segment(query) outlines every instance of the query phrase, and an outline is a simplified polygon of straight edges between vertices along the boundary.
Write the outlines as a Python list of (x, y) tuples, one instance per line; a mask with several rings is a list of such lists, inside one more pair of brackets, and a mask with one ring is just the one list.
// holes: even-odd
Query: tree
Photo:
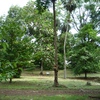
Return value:
[[(76, 5), (73, 0), (70, 0), (66, 3), (67, 2), (62, 0), (62, 3), (63, 3), (64, 7), (67, 11), (68, 14), (67, 14), (67, 18), (66, 19), (67, 21), (65, 21), (67, 23), (64, 25), (64, 28), (65, 28), (65, 39), (64, 39), (64, 77), (66, 79), (66, 41), (68, 38), (67, 38), (67, 35), (70, 29), (69, 29), (70, 25), (69, 25), (70, 24), (70, 21), (71, 19), (70, 19), (70, 15), (74, 9), (75, 11)], [(68, 51), (68, 50), (67, 50)], [(67, 52), (68, 53), (68, 52)]]
[(35, 5), (35, 2), (33, 1), (29, 1), (31, 2), (28, 2), (26, 6), (23, 9), (23, 17), (25, 20), (25, 21), (27, 28), (27, 33), (31, 38), (32, 36), (34, 40), (34, 44), (35, 46), (33, 52), (34, 52), (33, 56), (34, 64), (37, 68), (41, 68), (41, 72), (39, 73), (43, 74), (43, 69), (51, 69), (53, 65), (54, 61), (53, 63), (53, 59), (52, 55), (54, 55), (53, 50), (54, 52), (53, 41), (53, 20), (52, 13), (50, 11), (46, 10), (40, 14)]
[[(93, 35), (92, 32), (91, 32), (86, 28), (90, 28), (90, 25), (91, 27), (91, 31), (92, 29), (95, 35), (94, 38), (97, 37), (95, 38), (100, 38), (96, 35), (99, 33), (99, 27), (96, 26), (99, 26), (99, 7), (98, 0), (97, 1), (93, 0), (89, 1), (91, 0), (77, 0), (76, 2), (77, 6), (75, 7), (77, 7), (71, 14), (72, 23), (71, 26), (76, 30), (75, 32), (79, 34), (77, 35), (75, 35), (75, 40), (77, 41), (72, 48), (70, 57), (71, 59), (72, 57), (71, 62), (70, 61), (69, 59), (70, 64), (71, 63), (71, 65), (71, 66), (77, 63), (77, 67), (76, 70), (77, 68), (76, 72), (77, 74), (77, 71), (80, 71), (82, 74), (82, 70), (80, 70), (82, 68), (80, 67), (81, 63), (82, 65), (84, 64), (80, 61), (78, 61), (78, 60), (80, 56), (77, 55), (80, 54), (81, 56), (82, 52), (84, 52), (83, 55), (86, 54), (87, 50), (87, 49), (88, 48), (83, 46), (85, 45), (86, 46), (88, 46), (85, 43), (86, 43), (91, 47), (92, 42), (90, 45), (86, 40), (85, 42), (84, 45), (82, 43), (81, 43), (84, 39), (85, 38), (86, 38), (89, 36), (85, 34)], [(95, 52), (94, 55), (92, 55), (93, 53), (91, 48), (91, 50), (88, 51), (91, 55), (96, 57), (95, 54), (96, 56), (97, 52), (98, 48), (97, 51), (95, 48)], [(96, 44), (99, 44), (99, 39), (94, 41), (98, 43)], [(82, 37), (83, 39), (80, 43), (80, 36), (82, 40)], [(97, 66), (99, 61), (97, 59), (97, 64), (96, 64)], [(87, 59), (84, 57), (80, 57), (85, 59), (82, 60)], [(86, 33), (85, 29), (88, 30)], [(92, 23), (92, 27), (90, 24)], [(92, 67), (94, 66), (90, 67), (90, 68), (94, 68)], [(87, 62), (89, 62), (88, 59)], [(80, 69), (78, 70), (78, 68), (80, 68)], [(91, 51), (92, 53), (92, 54), (91, 54)], [(99, 58), (98, 56), (97, 58)], [(88, 67), (87, 69), (89, 69)], [(82, 30), (83, 29), (85, 30)], [(94, 62), (95, 64), (95, 61)], [(89, 66), (89, 63), (88, 64)], [(75, 70), (74, 71), (75, 73)]]
[[(53, 8), (54, 20), (54, 44), (55, 54), (54, 58), (55, 62), (54, 67), (54, 86), (58, 86), (58, 63), (57, 50), (57, 39), (56, 26), (56, 21), (55, 8), (55, 1), (57, 0), (51, 0), (53, 4)], [(45, 8), (49, 6), (46, 5), (49, 5), (50, 1), (49, 0), (37, 0), (37, 8), (38, 6), (40, 12), (40, 8), (42, 8), (47, 9)], [(45, 6), (44, 7), (44, 5), (45, 5)]]
[(57, 49), (57, 39), (56, 26), (56, 19), (55, 6), (55, 0), (52, 0), (53, 5), (53, 9), (54, 19), (54, 44), (55, 54), (54, 58), (55, 62), (54, 69), (54, 86), (58, 86), (59, 85), (58, 82), (58, 62)]
[(62, 34), (64, 34), (59, 36), (60, 39), (60, 36), (64, 36), (63, 41), (62, 39), (63, 43), (63, 44), (60, 42), (60, 44), (64, 45), (64, 46), (59, 46), (59, 48), (62, 48), (63, 47), (63, 53), (61, 52), (59, 53), (62, 53), (63, 57), (63, 63), (64, 61), (63, 65), (64, 73), (64, 78), (66, 78), (66, 62), (68, 58), (67, 54), (68, 55), (69, 48), (66, 48), (68, 43), (67, 42), (71, 39), (67, 39), (70, 37), (67, 35), (71, 34), (69, 32), (71, 28), (70, 23), (71, 25), (71, 17), (70, 16), (73, 10), (75, 10), (76, 6), (75, 2), (73, 1), (75, 0), (66, 0), (68, 1), (64, 0), (60, 0), (60, 2), (58, 2), (57, 8), (57, 12), (58, 16), (57, 16), (60, 20), (61, 22), (59, 31), (60, 29), (61, 33)]
[(25, 34), (26, 32), (26, 27), (24, 25), (22, 20), (17, 18), (20, 17), (20, 13), (21, 9), (19, 7), (13, 6), (15, 7), (11, 7), (8, 13), (8, 16), (6, 16), (2, 24), (1, 23), (0, 33), (1, 37), (2, 37), (0, 41), (1, 45), (2, 55), (0, 60), (1, 64), (0, 66), (1, 70), (1, 79), (6, 79), (4, 80), (10, 79), (10, 83), (12, 82), (12, 78), (16, 76), (17, 74), (17, 77), (20, 77), (22, 66), (23, 68), (23, 65), (27, 63), (28, 65), (28, 60), (29, 62), (31, 56), (28, 56), (32, 54), (32, 44), (30, 40)]
[(97, 51), (99, 48), (99, 44), (100, 44), (98, 40), (97, 31), (93, 29), (93, 25), (90, 23), (88, 23), (88, 24), (81, 28), (80, 32), (76, 35), (75, 40), (76, 38), (76, 43), (73, 48), (72, 55), (70, 57), (70, 65), (76, 75), (79, 74), (85, 73), (85, 78), (87, 78), (87, 73), (91, 72), (95, 72), (99, 70), (100, 68), (98, 65), (99, 63), (99, 56), (97, 56)]

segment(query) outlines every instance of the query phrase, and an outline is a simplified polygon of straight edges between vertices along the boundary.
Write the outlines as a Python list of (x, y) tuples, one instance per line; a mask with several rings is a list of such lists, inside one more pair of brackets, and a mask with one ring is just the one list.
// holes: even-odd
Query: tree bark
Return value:
[(64, 79), (66, 79), (66, 73), (67, 75), (66, 68), (66, 43), (67, 35), (67, 31), (65, 35), (64, 46)]
[(9, 83), (12, 83), (12, 79), (11, 77)]
[(56, 19), (55, 6), (55, 1), (53, 1), (53, 7), (54, 21), (54, 45), (55, 53), (54, 58), (55, 62), (54, 69), (54, 85), (56, 88), (59, 84), (58, 83), (58, 63), (57, 50), (57, 39), (56, 26)]
[(87, 79), (87, 72), (85, 70), (85, 79)]
[[(66, 45), (67, 35), (69, 31), (69, 29), (68, 20), (70, 20), (69, 18), (67, 21), (67, 28), (66, 26), (67, 29), (66, 30), (64, 42), (64, 78), (65, 80), (67, 76), (65, 75), (67, 74), (66, 67)], [(70, 17), (70, 12), (69, 15)]]
[(40, 75), (43, 75), (43, 60), (41, 60), (41, 70)]

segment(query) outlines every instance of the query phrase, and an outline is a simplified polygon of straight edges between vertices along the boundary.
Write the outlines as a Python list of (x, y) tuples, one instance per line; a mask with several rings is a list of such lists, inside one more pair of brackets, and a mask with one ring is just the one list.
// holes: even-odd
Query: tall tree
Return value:
[(64, 49), (63, 47), (64, 51), (64, 78), (66, 78), (66, 61), (67, 61), (66, 57), (66, 53), (69, 53), (65, 51), (69, 51), (67, 50), (66, 49), (66, 45), (67, 43), (66, 42), (68, 38), (67, 38), (69, 31), (71, 27), (70, 26), (71, 20), (70, 16), (73, 10), (75, 10), (76, 6), (75, 2), (73, 1), (75, 0), (71, 0), (65, 1), (66, 0), (61, 0), (62, 3), (66, 11), (65, 14), (67, 12), (65, 19), (63, 23), (62, 32), (66, 33), (65, 34), (64, 43)]
[[(51, 1), (53, 5), (53, 9), (54, 21), (54, 43), (55, 55), (54, 60), (55, 58), (54, 71), (54, 86), (58, 86), (58, 63), (57, 50), (57, 39), (56, 26), (56, 19), (55, 6), (55, 1), (57, 0), (51, 0)], [(50, 1), (48, 0), (36, 0), (37, 2), (37, 6), (38, 8), (42, 8), (46, 9), (47, 5), (51, 4), (50, 3)], [(45, 6), (44, 7), (44, 5), (45, 5)], [(40, 9), (39, 10), (40, 12)]]
[[(95, 46), (92, 44), (93, 43), (93, 41), (91, 42), (91, 44), (89, 44), (89, 42), (87, 42), (88, 41), (88, 38), (90, 38), (91, 37), (91, 41), (93, 38), (96, 38), (94, 39), (95, 41), (94, 43), (95, 45), (100, 44), (98, 43), (99, 42), (99, 39), (98, 40), (95, 39), (100, 38), (97, 35), (99, 33), (99, 27), (97, 27), (97, 24), (99, 26), (99, 3), (98, 3), (98, 0), (77, 0), (76, 3), (77, 4), (77, 8), (75, 9), (75, 11), (72, 12), (71, 17), (73, 21), (72, 21), (72, 25), (71, 26), (73, 26), (73, 28), (75, 28), (77, 34), (78, 33), (78, 35), (76, 34), (75, 40), (77, 40), (77, 43), (73, 46), (73, 50), (72, 51), (73, 52), (72, 55), (70, 56), (72, 59), (71, 59), (71, 62), (70, 61), (71, 65), (72, 65), (73, 62), (73, 66), (74, 64), (77, 64), (77, 67), (75, 67), (76, 69), (74, 69), (74, 72), (75, 72), (75, 70), (76, 70), (76, 73), (78, 73), (78, 71), (80, 71), (82, 73), (83, 70), (84, 69), (84, 72), (85, 72), (85, 69), (84, 68), (82, 69), (82, 67), (79, 66), (82, 64), (85, 67), (86, 66), (86, 70), (87, 70), (85, 74), (85, 77), (87, 77), (87, 74), (89, 72), (89, 68), (90, 68), (90, 72), (92, 70), (93, 67), (90, 63), (90, 66), (89, 66), (89, 62), (90, 60), (88, 60), (88, 58), (90, 59), (89, 57), (90, 57), (90, 55), (92, 55), (91, 58), (94, 56), (95, 57), (96, 54), (97, 54), (97, 51), (98, 49), (96, 50)], [(98, 68), (97, 64), (98, 65), (98, 63), (100, 61), (96, 60), (97, 62), (96, 62), (93, 60), (94, 64), (96, 63), (94, 70), (95, 70), (95, 68)], [(90, 49), (88, 48), (90, 46), (90, 48), (91, 48), (91, 44), (95, 47), (92, 47), (92, 48), (95, 48), (95, 49), (92, 50), (92, 49)], [(78, 59), (80, 59), (85, 62), (84, 64), (80, 60), (78, 61)], [(88, 55), (89, 57), (86, 57), (87, 54), (90, 54)], [(95, 51), (95, 53), (93, 54), (93, 52), (92, 51)], [(81, 57), (80, 55), (85, 55)], [(93, 33), (96, 34), (93, 36)], [(85, 60), (87, 59), (87, 61), (85, 62)], [(96, 47), (98, 47), (99, 45), (97, 46)], [(92, 38), (91, 36), (93, 36)], [(80, 37), (82, 38), (80, 39)], [(95, 44), (96, 42), (97, 44)], [(87, 67), (88, 65), (89, 67)], [(79, 70), (78, 70), (79, 67)], [(88, 28), (90, 28), (88, 29)], [(94, 31), (92, 32), (92, 31)], [(82, 41), (80, 42), (80, 41)], [(83, 42), (84, 41), (84, 43)], [(88, 45), (88, 47), (87, 46)], [(89, 52), (87, 53), (87, 52)], [(92, 24), (91, 23), (92, 23)], [(91, 25), (90, 25), (91, 24)], [(85, 31), (86, 30), (86, 31)], [(88, 37), (89, 36), (89, 37)], [(98, 41), (98, 42), (97, 41)], [(88, 49), (87, 49), (88, 48)], [(74, 52), (73, 51), (74, 51)], [(83, 53), (82, 53), (83, 52)], [(93, 55), (92, 54), (93, 54)], [(78, 55), (79, 55), (79, 56)], [(98, 57), (97, 57), (98, 58)], [(78, 62), (77, 61), (78, 61)], [(87, 63), (87, 64), (86, 63)], [(85, 65), (86, 64), (86, 65)], [(96, 66), (97, 66), (97, 67)], [(77, 70), (78, 70), (78, 71)]]
[(100, 68), (98, 65), (99, 63), (99, 54), (97, 57), (97, 51), (99, 48), (100, 41), (99, 43), (98, 39), (99, 40), (97, 35), (97, 31), (93, 29), (93, 25), (90, 23), (88, 23), (88, 24), (81, 28), (80, 32), (76, 35), (75, 40), (76, 38), (76, 44), (74, 45), (72, 54), (69, 61), (70, 61), (70, 64), (73, 69), (75, 74), (80, 74), (85, 73), (85, 78), (87, 78), (87, 73), (91, 72), (95, 72), (99, 70)]
[[(2, 37), (0, 41), (1, 41), (2, 49), (2, 50), (5, 49), (3, 52), (3, 56), (1, 58), (3, 59), (0, 59), (1, 64), (0, 68), (2, 69), (1, 74), (1, 78), (10, 79), (10, 83), (12, 82), (12, 78), (17, 75), (20, 77), (21, 70), (24, 64), (29, 62), (27, 61), (29, 61), (31, 56), (28, 56), (32, 54), (32, 50), (31, 46), (32, 48), (32, 44), (30, 40), (30, 39), (27, 38), (27, 36), (25, 36), (26, 31), (26, 27), (24, 25), (22, 20), (17, 17), (20, 17), (20, 13), (21, 9), (19, 7), (15, 6), (14, 6), (9, 9), (8, 16), (5, 17), (4, 22), (3, 22), (1, 27), (0, 28), (0, 33)], [(5, 44), (4, 46), (2, 45)]]
[(54, 80), (54, 86), (58, 86), (59, 85), (58, 82), (58, 62), (57, 49), (57, 39), (56, 26), (56, 18), (55, 5), (55, 1), (57, 0), (52, 0), (53, 5), (53, 9), (54, 19), (54, 43), (55, 55), (54, 59), (55, 59), (54, 72), (55, 75), (53, 76), (55, 77)]

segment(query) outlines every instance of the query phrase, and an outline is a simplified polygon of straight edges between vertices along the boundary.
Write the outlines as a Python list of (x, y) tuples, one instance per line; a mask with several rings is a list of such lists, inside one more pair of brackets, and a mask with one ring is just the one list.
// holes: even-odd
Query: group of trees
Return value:
[[(21, 72), (23, 68), (33, 69), (36, 68), (40, 68), (41, 70), (41, 74), (43, 74), (43, 69), (45, 69), (49, 70), (54, 68), (55, 66), (55, 61), (58, 65), (56, 67), (59, 69), (65, 69), (66, 71), (66, 61), (67, 63), (67, 67), (72, 69), (76, 75), (83, 73), (85, 73), (85, 77), (87, 77), (87, 73), (91, 72), (95, 72), (99, 70), (100, 68), (100, 35), (99, 37), (100, 29), (100, 12), (99, 1), (97, 0), (75, 0), (77, 1), (71, 0), (56, 0), (49, 2), (51, 0), (38, 0), (34, 1), (30, 1), (23, 7), (22, 8), (18, 6), (13, 6), (9, 9), (8, 14), (7, 16), (1, 16), (0, 19), (0, 80), (6, 80), (10, 79), (10, 82), (12, 82), (12, 78), (15, 77), (20, 77)], [(54, 7), (54, 2), (55, 4), (55, 8), (56, 14), (56, 18), (54, 23), (54, 19), (53, 15), (55, 12), (51, 13), (50, 9)], [(55, 37), (54, 33), (55, 31), (57, 40), (56, 38), (57, 46), (54, 42)], [(75, 30), (74, 35), (72, 30), (73, 29)], [(55, 51), (55, 47), (57, 50)], [(55, 53), (56, 52), (57, 52), (56, 56)], [(57, 59), (55, 58), (57, 55)]]

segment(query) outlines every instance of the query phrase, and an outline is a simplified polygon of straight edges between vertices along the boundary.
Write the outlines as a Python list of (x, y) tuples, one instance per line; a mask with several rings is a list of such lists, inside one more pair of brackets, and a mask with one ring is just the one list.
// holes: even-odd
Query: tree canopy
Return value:
[[(64, 60), (69, 63), (68, 64), (67, 68), (71, 68), (76, 75), (80, 74), (85, 73), (85, 77), (87, 77), (87, 73), (99, 71), (100, 67), (100, 35), (100, 9), (98, 0), (44, 0), (38, 0), (34, 1), (30, 1), (23, 7), (15, 6), (11, 6), (8, 12), (8, 16), (1, 16), (0, 19), (0, 80), (6, 80), (10, 79), (10, 82), (12, 82), (13, 77), (20, 77), (22, 69), (25, 68), (30, 68), (28, 69), (34, 70), (34, 68), (41, 69), (40, 73), (43, 69), (47, 70), (52, 70), (54, 69), (56, 64), (57, 64), (57, 68), (56, 72), (58, 73), (58, 68), (60, 69), (64, 69), (63, 51), (65, 45), (65, 51), (66, 51), (65, 55), (66, 59)], [(64, 40), (66, 36), (67, 33), (67, 38), (64, 46)], [(50, 11), (51, 7), (54, 12)], [(58, 57), (56, 57), (57, 54)], [(56, 50), (55, 48), (56, 45)], [(57, 61), (56, 63), (54, 62)], [(55, 54), (56, 51), (56, 55)]]

